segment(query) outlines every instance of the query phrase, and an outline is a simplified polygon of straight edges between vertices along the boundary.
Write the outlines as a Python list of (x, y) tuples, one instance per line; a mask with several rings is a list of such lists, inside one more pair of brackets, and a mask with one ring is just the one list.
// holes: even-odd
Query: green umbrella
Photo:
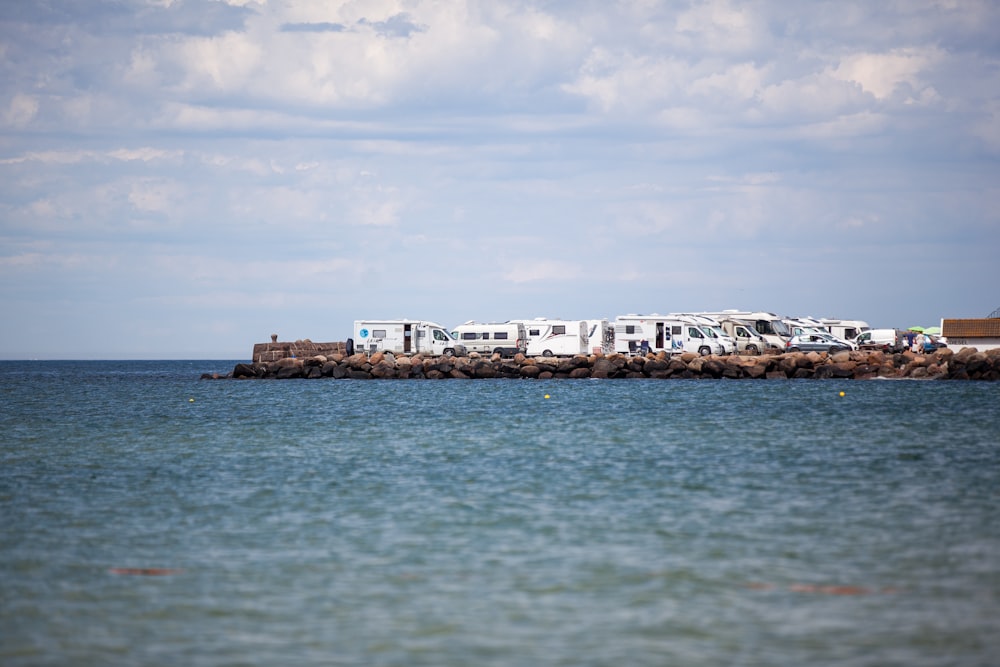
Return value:
[(923, 333), (927, 334), (936, 335), (940, 335), (941, 331), (940, 327), (935, 326), (924, 329)]
[(913, 326), (907, 330), (919, 333), (922, 333), (926, 330), (922, 327), (918, 326)]

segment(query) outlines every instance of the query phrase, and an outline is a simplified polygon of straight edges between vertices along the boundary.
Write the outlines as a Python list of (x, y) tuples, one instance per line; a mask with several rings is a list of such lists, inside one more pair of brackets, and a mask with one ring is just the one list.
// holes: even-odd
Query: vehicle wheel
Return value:
[(450, 357), (454, 356), (454, 349), (450, 348), (446, 348), (443, 352), (444, 357)]
[(745, 349), (745, 350), (748, 354), (755, 355), (759, 354), (759, 350), (756, 345), (747, 345)]
[(552, 351), (550, 350), (544, 350), (542, 354), (543, 357), (552, 357), (553, 355)]
[(702, 346), (699, 350), (699, 355), (702, 356), (707, 356), (711, 353), (710, 348), (706, 346)]

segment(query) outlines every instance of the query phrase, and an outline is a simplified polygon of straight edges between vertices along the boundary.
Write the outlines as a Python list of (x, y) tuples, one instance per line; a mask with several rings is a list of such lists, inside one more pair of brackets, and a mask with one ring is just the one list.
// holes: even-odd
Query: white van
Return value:
[(615, 321), (615, 351), (624, 354), (643, 354), (646, 350), (654, 352), (664, 351), (670, 354), (678, 354), (682, 352), (693, 352), (703, 356), (711, 354), (723, 354), (723, 348), (718, 338), (711, 336), (694, 323), (681, 321), (673, 317), (655, 314), (649, 315), (619, 315)]
[(460, 355), (465, 352), (441, 325), (429, 321), (402, 319), (395, 320), (359, 320), (354, 322), (354, 337), (349, 342), (348, 353), (362, 352), (370, 355), (380, 351), (399, 354)]
[(907, 346), (905, 339), (900, 331), (893, 329), (870, 329), (857, 335), (852, 342), (856, 344), (858, 349), (878, 349), (889, 352), (903, 351)]
[(454, 342), (463, 345), (468, 352), (498, 353), (506, 357), (511, 357), (518, 353), (527, 353), (527, 335), (525, 325), (520, 322), (488, 323), (480, 323), (469, 321), (454, 328), (451, 333)]
[(512, 320), (521, 323), (525, 326), (527, 338), (527, 355), (543, 357), (584, 355), (588, 354), (589, 336), (587, 320), (562, 320), (542, 318), (537, 318), (533, 320)]

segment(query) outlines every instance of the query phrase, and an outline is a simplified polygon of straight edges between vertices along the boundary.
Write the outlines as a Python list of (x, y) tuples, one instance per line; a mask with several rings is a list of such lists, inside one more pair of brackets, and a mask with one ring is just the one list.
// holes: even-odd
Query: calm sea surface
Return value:
[(200, 381), (201, 372), (229, 371), (235, 362), (0, 362), (0, 665), (12, 666), (539, 665), (997, 665), (1000, 654), (1000, 384), (903, 381), (345, 381)]

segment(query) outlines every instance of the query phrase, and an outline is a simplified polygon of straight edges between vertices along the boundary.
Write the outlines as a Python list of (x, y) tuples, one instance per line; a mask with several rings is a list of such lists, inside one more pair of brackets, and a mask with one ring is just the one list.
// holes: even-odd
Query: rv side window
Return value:
[(463, 332), (461, 335), (462, 340), (476, 340), (478, 335), (474, 332)]
[(637, 333), (636, 330), (636, 326), (634, 325), (626, 325), (625, 329), (625, 333), (628, 334), (633, 334)]
[(553, 325), (552, 330), (553, 335), (563, 335), (566, 333), (566, 329), (565, 325)]
[(377, 329), (372, 331), (372, 338), (382, 339), (386, 339), (386, 330), (382, 329)]
[(482, 339), (484, 340), (488, 340), (490, 339), (490, 335), (489, 332), (484, 332), (482, 335)]
[(688, 335), (692, 338), (703, 338), (701, 331), (694, 327), (689, 327), (688, 331)]
[(530, 336), (539, 336), (540, 334), (540, 329), (529, 329), (528, 334)]
[(508, 336), (507, 332), (498, 332), (494, 333), (494, 339), (497, 340), (505, 340), (509, 337)]
[(749, 338), (749, 334), (746, 330), (741, 327), (737, 327), (736, 329), (736, 333), (738, 337)]
[(674, 336), (680, 335), (682, 332), (682, 327), (678, 325), (673, 325), (671, 328), (671, 334)]

